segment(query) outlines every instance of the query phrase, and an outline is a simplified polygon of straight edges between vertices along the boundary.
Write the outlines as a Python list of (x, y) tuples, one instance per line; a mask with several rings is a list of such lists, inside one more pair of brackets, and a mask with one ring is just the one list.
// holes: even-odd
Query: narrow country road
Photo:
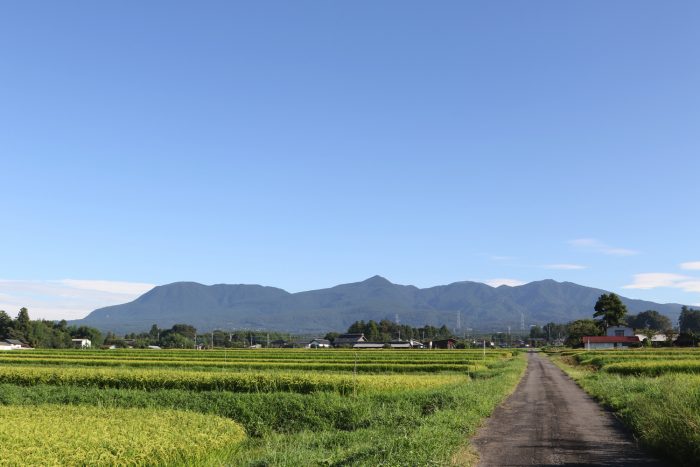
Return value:
[(658, 467), (668, 465), (652, 458), (639, 450), (631, 437), (614, 417), (601, 407), (548, 359), (536, 353), (529, 353), (526, 373), (513, 394), (498, 408), (472, 441), (480, 456), (479, 467), (524, 466), (593, 466)]

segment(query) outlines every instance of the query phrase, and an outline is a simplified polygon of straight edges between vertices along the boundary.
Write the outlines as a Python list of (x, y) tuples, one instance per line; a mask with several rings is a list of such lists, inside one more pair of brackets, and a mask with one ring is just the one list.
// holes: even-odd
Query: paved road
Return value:
[(480, 456), (479, 467), (532, 466), (589, 466), (660, 467), (668, 464), (652, 459), (638, 449), (630, 436), (616, 419), (601, 407), (548, 359), (536, 353), (530, 353), (526, 373), (513, 394), (496, 411), (472, 441)]

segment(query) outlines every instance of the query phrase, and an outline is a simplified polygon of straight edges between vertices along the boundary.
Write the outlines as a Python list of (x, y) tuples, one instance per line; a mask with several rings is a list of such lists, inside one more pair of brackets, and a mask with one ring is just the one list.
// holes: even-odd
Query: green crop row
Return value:
[(80, 359), (84, 358), (143, 359), (151, 361), (156, 360), (169, 359), (225, 361), (241, 359), (245, 360), (322, 361), (353, 361), (358, 358), (368, 361), (452, 361), (467, 358), (495, 359), (508, 358), (512, 356), (512, 352), (496, 351), (487, 351), (484, 355), (481, 351), (465, 350), (450, 351), (398, 350), (365, 351), (359, 350), (344, 350), (328, 349), (324, 350), (272, 349), (243, 350), (239, 349), (231, 350), (200, 351), (190, 350), (140, 350), (136, 349), (122, 350), (48, 350), (36, 349), (29, 351), (14, 351), (3, 354), (7, 358), (29, 358), (33, 356)]
[(635, 362), (626, 362), (610, 363), (603, 366), (601, 370), (610, 373), (625, 375), (634, 375), (657, 376), (663, 375), (669, 373), (700, 373), (700, 361), (694, 360), (678, 360), (676, 361)]
[[(310, 393), (322, 391), (331, 391), (343, 394), (350, 394), (358, 390), (383, 389), (398, 385), (408, 388), (430, 387), (461, 382), (468, 383), (468, 377), (464, 374), (420, 375), (411, 376), (389, 375), (311, 374), (303, 371), (293, 372), (268, 371), (244, 372), (207, 372), (170, 369), (158, 369), (59, 367), (45, 366), (15, 366), (0, 367), (0, 382), (27, 386), (40, 384), (152, 390), (161, 389), (184, 389), (198, 391), (222, 390), (238, 392), (270, 392), (281, 391), (301, 393)], [(479, 367), (474, 366), (470, 369), (477, 372)]]
[[(409, 361), (388, 363), (346, 362), (313, 362), (259, 361), (255, 362), (241, 361), (230, 362), (216, 361), (168, 361), (158, 360), (154, 361), (142, 360), (81, 359), (77, 360), (65, 358), (43, 358), (39, 357), (22, 359), (9, 359), (0, 357), (0, 364), (11, 365), (62, 365), (110, 367), (185, 368), (207, 370), (221, 369), (246, 370), (262, 370), (275, 369), (325, 371), (338, 371), (372, 373), (404, 373), (427, 372), (460, 371), (469, 371), (476, 365), (480, 365), (483, 361), (467, 360), (451, 363), (413, 363)], [(495, 361), (490, 359), (486, 365)]]

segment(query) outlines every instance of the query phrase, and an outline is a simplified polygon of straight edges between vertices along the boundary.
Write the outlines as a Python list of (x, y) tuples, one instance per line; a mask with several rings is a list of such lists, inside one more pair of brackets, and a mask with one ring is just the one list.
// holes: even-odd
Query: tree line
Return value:
[[(348, 327), (347, 333), (362, 333), (369, 342), (387, 342), (398, 339), (405, 340), (419, 340), (452, 337), (452, 332), (444, 325), (438, 327), (427, 325), (420, 327), (413, 327), (409, 325), (399, 324), (386, 319), (378, 321), (370, 320), (366, 322), (363, 320), (356, 321)], [(325, 336), (331, 340), (339, 334), (336, 333), (330, 333)]]
[(164, 348), (193, 348), (197, 347), (238, 348), (256, 345), (266, 346), (271, 345), (279, 345), (280, 340), (286, 343), (293, 338), (289, 333), (245, 330), (218, 330), (199, 333), (195, 327), (187, 323), (174, 324), (171, 328), (160, 328), (157, 324), (153, 324), (148, 332), (126, 334), (123, 338), (111, 333), (105, 338), (105, 345), (114, 345), (118, 347), (128, 346), (138, 348), (144, 348), (150, 346), (156, 346)]
[(601, 295), (597, 301), (594, 308), (593, 319), (584, 319), (572, 321), (565, 324), (549, 323), (543, 327), (535, 326), (530, 329), (530, 337), (544, 339), (550, 342), (558, 338), (564, 338), (564, 345), (573, 346), (580, 344), (582, 337), (604, 335), (608, 327), (624, 325), (633, 328), (646, 337), (650, 343), (652, 335), (660, 333), (670, 337), (677, 334), (676, 344), (681, 345), (692, 345), (700, 339), (700, 311), (683, 305), (678, 321), (677, 333), (669, 318), (655, 310), (649, 310), (636, 314), (628, 315), (626, 306), (615, 293)]
[(22, 307), (15, 318), (11, 318), (4, 310), (0, 310), (0, 339), (14, 339), (22, 341), (32, 347), (41, 348), (69, 348), (73, 346), (71, 338), (90, 339), (93, 346), (102, 344), (103, 338), (102, 333), (97, 329), (86, 326), (68, 326), (65, 320), (58, 321), (42, 320), (30, 320), (28, 308)]

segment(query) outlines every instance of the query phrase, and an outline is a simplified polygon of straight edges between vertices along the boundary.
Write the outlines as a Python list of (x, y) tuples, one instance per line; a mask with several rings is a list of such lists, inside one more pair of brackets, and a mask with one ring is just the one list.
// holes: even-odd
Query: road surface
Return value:
[(526, 373), (513, 394), (497, 409), (472, 441), (480, 456), (479, 467), (532, 466), (592, 466), (657, 467), (669, 465), (653, 458), (639, 450), (630, 435), (612, 415), (601, 407), (548, 359), (531, 351)]

